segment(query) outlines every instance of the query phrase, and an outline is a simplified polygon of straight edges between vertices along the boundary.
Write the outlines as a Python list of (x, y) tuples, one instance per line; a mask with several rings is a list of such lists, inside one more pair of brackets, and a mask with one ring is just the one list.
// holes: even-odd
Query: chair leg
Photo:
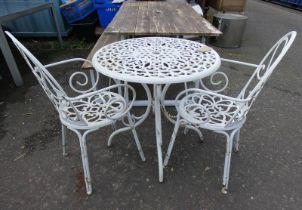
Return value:
[(66, 126), (62, 124), (61, 123), (62, 131), (62, 144), (63, 152), (63, 156), (67, 156), (68, 154), (66, 151)]
[(116, 123), (114, 123), (111, 125), (114, 132), (115, 130), (116, 132), (117, 128)]
[(184, 130), (184, 135), (187, 135), (188, 133), (188, 127), (185, 127)]
[(239, 152), (239, 148), (240, 134), (240, 128), (236, 133), (234, 139), (235, 137), (234, 142), (233, 148), (234, 152)]
[(127, 126), (129, 127), (125, 127), (118, 129), (111, 133), (111, 134), (108, 139), (107, 144), (108, 147), (110, 147), (112, 143), (114, 137), (120, 133), (130, 130), (131, 130), (131, 127)]
[(226, 146), (225, 162), (224, 165), (223, 182), (223, 186), (221, 190), (221, 191), (223, 194), (227, 194), (228, 189), (229, 175), (230, 171), (231, 159), (233, 143), (234, 136), (238, 130), (234, 130), (229, 133), (223, 132), (223, 134), (225, 134), (227, 139)]
[(83, 168), (84, 174), (84, 179), (86, 187), (86, 193), (89, 195), (93, 194), (92, 193), (92, 188), (90, 172), (89, 165), (87, 149), (86, 142), (86, 136), (91, 132), (96, 130), (87, 130), (83, 132), (83, 134), (79, 131), (74, 129), (70, 129), (76, 133), (79, 139), (80, 146), (81, 152), (81, 156)]
[(168, 162), (170, 158), (171, 154), (176, 138), (178, 130), (180, 126), (180, 116), (178, 115), (176, 123), (172, 134), (170, 142), (168, 148), (164, 161), (164, 166), (167, 166)]
[(184, 130), (184, 134), (187, 135), (188, 131), (188, 129), (190, 129), (194, 131), (198, 134), (201, 144), (202, 143), (204, 142), (204, 138), (202, 132), (200, 131), (201, 130), (195, 127), (191, 126), (188, 127), (187, 125)]
[(88, 158), (86, 143), (85, 137), (82, 137), (81, 143), (81, 151), (82, 161), (84, 173), (85, 182), (86, 186), (86, 191), (89, 196), (92, 192), (91, 178), (90, 174)]
[(138, 137), (137, 133), (135, 129), (134, 124), (131, 117), (130, 113), (127, 114), (127, 115), (129, 123), (132, 128), (132, 130), (131, 128), (134, 138), (135, 142), (141, 158), (143, 162), (144, 161), (146, 160), (144, 154), (139, 140)]
[(195, 88), (200, 88), (200, 82), (201, 81), (197, 80), (195, 82), (194, 80), (195, 86)]
[[(96, 82), (95, 79), (95, 75), (94, 74), (95, 70), (90, 70), (90, 76), (92, 88), (94, 86)], [(95, 86), (94, 90), (96, 91), (97, 90)]]

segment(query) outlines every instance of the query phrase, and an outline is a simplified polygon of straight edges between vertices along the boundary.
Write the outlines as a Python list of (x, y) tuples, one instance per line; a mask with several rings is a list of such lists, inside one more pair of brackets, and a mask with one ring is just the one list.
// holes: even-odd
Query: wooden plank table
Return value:
[(181, 36), (185, 35), (204, 36), (217, 36), (221, 34), (221, 32), (213, 26), (204, 18), (200, 16), (193, 10), (189, 4), (183, 1), (170, 1), (165, 1), (130, 1), (124, 2), (118, 13), (106, 29), (106, 33), (111, 34), (118, 34), (122, 36)]
[[(221, 34), (221, 32), (213, 26), (204, 18), (198, 15), (185, 0), (167, 0), (162, 2), (156, 1), (141, 1), (129, 0), (124, 2), (119, 11), (103, 33), (91, 51), (87, 58), (89, 61), (97, 50), (106, 45), (124, 38), (127, 36), (182, 36), (186, 35), (203, 37), (208, 36), (217, 36)], [(83, 64), (82, 68), (87, 69), (92, 68), (91, 64), (87, 62)]]

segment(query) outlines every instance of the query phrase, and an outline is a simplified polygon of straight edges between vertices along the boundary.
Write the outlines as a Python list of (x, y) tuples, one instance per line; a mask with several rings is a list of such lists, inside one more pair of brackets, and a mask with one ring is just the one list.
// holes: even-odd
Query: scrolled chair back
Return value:
[(62, 101), (66, 95), (65, 91), (63, 89), (55, 79), (37, 58), (22, 44), (10, 33), (6, 31), (5, 33), (9, 36), (12, 41), (23, 57), (33, 73), (46, 94), (50, 100), (53, 104), (57, 111), (59, 111), (59, 107)]
[(237, 98), (248, 100), (245, 107), (245, 115), (247, 111), (248, 111), (260, 92), (275, 69), (287, 52), (293, 43), (297, 34), (297, 31), (291, 31), (283, 36), (267, 53), (261, 61), (256, 69), (244, 87), (241, 91)]
[[(10, 33), (6, 31), (6, 33), (12, 41), (23, 57), (38, 81), (44, 91), (60, 115), (64, 118), (70, 119), (74, 122), (79, 122), (85, 125), (89, 125), (92, 117), (87, 120), (81, 113), (81, 111), (77, 105), (66, 93), (62, 87), (47, 69), (46, 66), (54, 66), (54, 64), (49, 64), (45, 66), (22, 44)], [(99, 78), (98, 73), (94, 85), (88, 89), (78, 89), (74, 84), (83, 87), (88, 84), (88, 79), (87, 75), (82, 72), (74, 72), (69, 78), (69, 85), (72, 90), (78, 94), (88, 94), (95, 89)], [(90, 100), (93, 101), (97, 100), (99, 101), (104, 100), (110, 98), (114, 98), (109, 92), (104, 89), (104, 93), (98, 95), (98, 98), (94, 98), (90, 95)], [(105, 116), (109, 117), (111, 110), (105, 110)], [(108, 101), (114, 103), (115, 107), (122, 102), (118, 101)], [(119, 108), (117, 113), (122, 112), (125, 107), (125, 105)], [(57, 62), (57, 63), (61, 64), (65, 63), (65, 61)], [(84, 104), (85, 101), (78, 102)], [(79, 77), (83, 78), (79, 81)]]

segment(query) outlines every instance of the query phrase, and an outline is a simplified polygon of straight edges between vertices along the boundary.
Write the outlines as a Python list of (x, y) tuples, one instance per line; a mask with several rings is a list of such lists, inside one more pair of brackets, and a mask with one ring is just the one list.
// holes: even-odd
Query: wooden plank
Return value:
[[(109, 44), (120, 40), (120, 35), (110, 34), (106, 34), (104, 31), (103, 33), (97, 41), (93, 48), (86, 59), (90, 61), (92, 60), (92, 58), (96, 52), (98, 50), (104, 46), (108, 45)], [(92, 65), (89, 63), (88, 62), (84, 62), (83, 66), (82, 64), (82, 69), (88, 69), (92, 68)]]
[[(141, 32), (134, 35), (161, 35), (165, 36), (174, 35), (190, 35), (207, 36), (211, 35), (216, 36), (222, 33), (214, 27), (206, 20), (202, 17), (197, 14), (187, 3), (180, 2), (176, 2), (173, 4), (168, 4), (165, 2), (149, 2), (148, 10), (149, 18), (150, 22), (148, 31), (139, 31)], [(137, 25), (138, 25), (140, 20), (138, 18)]]
[(137, 21), (137, 27), (135, 33), (136, 36), (143, 35), (160, 35), (167, 36), (171, 35), (176, 36), (174, 35), (179, 35), (183, 32), (179, 29), (179, 25), (183, 24), (183, 22), (177, 15), (175, 7), (177, 8), (174, 4), (178, 2), (176, 2), (167, 4), (166, 2), (148, 2), (148, 4), (140, 5), (139, 10)]
[[(174, 21), (174, 26), (178, 32), (179, 33), (181, 33), (181, 35), (194, 35), (198, 34), (198, 28), (191, 23), (192, 22), (190, 17), (194, 11), (192, 10), (191, 12), (189, 9), (189, 12), (184, 9), (187, 8), (188, 8), (188, 4), (184, 3), (181, 3), (174, 5), (173, 8), (170, 8), (174, 10), (172, 18)], [(189, 8), (191, 9), (190, 5)]]
[(189, 27), (195, 28), (196, 32), (196, 35), (205, 36), (217, 36), (221, 34), (223, 34), (209, 22), (204, 18), (200, 16), (190, 7), (185, 6), (183, 7), (182, 8), (183, 14), (190, 14), (188, 15), (183, 16), (183, 18), (186, 22), (187, 27), (189, 25), (191, 26)]
[(175, 35), (175, 31), (174, 28), (170, 25), (174, 22), (173, 19), (173, 14), (175, 13), (172, 8), (174, 3), (170, 3), (168, 4), (165, 2), (151, 2), (154, 3), (154, 7), (158, 10), (156, 18), (157, 24), (157, 34), (162, 34), (166, 36), (171, 35), (174, 33)]
[(171, 2), (160, 2), (144, 1), (142, 2), (125, 2), (115, 17), (106, 30), (108, 33), (124, 35), (143, 36), (151, 35), (168, 36), (190, 35), (201, 36), (217, 36), (221, 34), (221, 32), (213, 26), (205, 19), (197, 14), (188, 3), (179, 1)]
[(158, 32), (158, 26), (160, 23), (158, 17), (161, 11), (156, 7), (159, 5), (155, 3), (157, 2), (148, 2), (148, 6), (149, 22), (149, 31), (145, 31), (148, 32), (143, 34), (146, 35), (160, 35), (156, 32)]
[(108, 26), (107, 25), (106, 31), (108, 31), (108, 33), (113, 33), (125, 35), (133, 35), (135, 31), (136, 27), (138, 8), (139, 10), (139, 4), (134, 2), (133, 3), (129, 2), (124, 2), (123, 4), (114, 18)]
[(138, 2), (139, 7), (138, 11), (136, 24), (135, 35), (138, 35), (143, 34), (150, 31), (150, 16), (148, 8), (148, 2)]

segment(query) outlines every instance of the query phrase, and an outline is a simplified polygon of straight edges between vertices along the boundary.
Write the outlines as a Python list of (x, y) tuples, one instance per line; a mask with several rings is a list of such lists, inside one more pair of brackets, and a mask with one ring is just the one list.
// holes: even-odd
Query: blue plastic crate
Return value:
[(302, 0), (280, 0), (280, 2), (285, 3), (291, 5), (302, 6)]
[(113, 5), (112, 0), (95, 0), (94, 5), (95, 9), (96, 9), (98, 14), (99, 22), (102, 28), (106, 28), (109, 23), (111, 22), (115, 15), (118, 11), (121, 5), (122, 4), (114, 4)]
[(63, 15), (69, 24), (70, 24), (83, 19), (93, 12), (95, 9), (92, 0), (77, 0), (73, 2), (66, 4), (60, 6), (60, 10)]

